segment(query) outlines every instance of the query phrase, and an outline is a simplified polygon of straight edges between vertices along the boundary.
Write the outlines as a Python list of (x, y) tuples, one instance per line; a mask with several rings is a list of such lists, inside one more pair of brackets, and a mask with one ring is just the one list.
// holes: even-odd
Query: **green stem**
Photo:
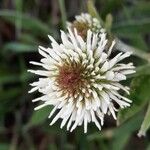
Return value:
[(144, 136), (145, 136), (147, 130), (149, 129), (150, 125), (150, 104), (149, 102), (147, 112), (146, 113), (142, 124), (140, 130), (138, 134), (139, 137)]
[(66, 30), (66, 23), (67, 19), (66, 14), (65, 4), (64, 0), (58, 0), (61, 13), (61, 17), (63, 26), (63, 29)]
[(16, 37), (18, 40), (21, 34), (22, 22), (22, 18), (20, 14), (21, 14), (22, 10), (22, 0), (16, 0), (14, 1), (15, 5), (16, 9), (15, 7), (16, 11), (16, 15), (17, 17), (15, 21), (16, 33)]

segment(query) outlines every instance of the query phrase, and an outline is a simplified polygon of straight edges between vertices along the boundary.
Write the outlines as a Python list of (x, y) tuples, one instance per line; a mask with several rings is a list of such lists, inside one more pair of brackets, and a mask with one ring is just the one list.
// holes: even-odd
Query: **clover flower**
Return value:
[(84, 39), (86, 39), (87, 33), (87, 32), (89, 29), (93, 32), (95, 33), (99, 33), (100, 32), (102, 28), (100, 22), (97, 18), (91, 16), (90, 14), (86, 13), (82, 13), (79, 15), (75, 16), (75, 20), (73, 22), (69, 22), (67, 23), (68, 27), (72, 28), (73, 31), (75, 27), (76, 28), (79, 35)]
[(87, 127), (89, 122), (94, 122), (100, 131), (101, 127), (104, 123), (104, 118), (105, 114), (112, 114), (113, 118), (116, 119), (116, 110), (117, 112), (116, 104), (122, 108), (130, 106), (131, 100), (118, 93), (122, 90), (129, 94), (129, 88), (124, 86), (120, 84), (120, 81), (126, 80), (126, 75), (134, 73), (134, 67), (132, 63), (125, 64), (120, 62), (132, 54), (128, 52), (125, 53), (121, 52), (112, 58), (111, 53), (115, 42), (114, 40), (108, 49), (107, 42), (106, 33), (104, 32), (99, 35), (95, 33), (90, 30), (87, 31), (87, 37), (85, 41), (78, 33), (76, 28), (73, 32), (72, 29), (68, 28), (68, 32), (67, 34), (61, 31), (61, 37), (62, 43), (58, 44), (52, 36), (48, 36), (51, 42), (51, 47), (45, 48), (39, 45), (39, 53), (44, 57), (38, 62), (29, 62), (32, 64), (40, 66), (44, 69), (40, 70), (29, 70), (29, 72), (39, 75), (39, 80), (30, 85), (34, 87), (28, 92), (30, 93), (36, 91), (36, 90), (43, 95), (33, 100), (33, 102), (42, 101), (43, 104), (39, 105), (34, 109), (36, 110), (40, 109), (45, 106), (52, 105), (54, 106), (53, 110), (50, 113), (49, 118), (53, 117), (50, 125), (54, 124), (60, 117), (62, 121), (60, 126), (62, 129), (66, 123), (67, 127), (67, 130), (73, 131), (77, 126), (84, 124), (84, 132), (87, 133)]

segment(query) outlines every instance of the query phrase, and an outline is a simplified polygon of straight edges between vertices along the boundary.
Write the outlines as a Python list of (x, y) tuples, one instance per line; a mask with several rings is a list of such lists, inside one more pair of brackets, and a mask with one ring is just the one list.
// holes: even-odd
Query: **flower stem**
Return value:
[(58, 0), (61, 13), (62, 21), (63, 29), (66, 30), (66, 19), (67, 21), (66, 13), (65, 4), (64, 0)]

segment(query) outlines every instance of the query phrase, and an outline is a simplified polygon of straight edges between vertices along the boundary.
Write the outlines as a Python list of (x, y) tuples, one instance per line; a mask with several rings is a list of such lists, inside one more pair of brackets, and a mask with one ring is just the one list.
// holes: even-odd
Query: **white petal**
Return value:
[(106, 61), (101, 68), (102, 73), (103, 72), (105, 72), (109, 69), (109, 65), (108, 61)]
[(113, 71), (110, 71), (106, 72), (106, 79), (108, 80), (112, 80), (113, 79), (115, 75)]
[(114, 119), (116, 120), (117, 119), (116, 116), (115, 112), (112, 105), (110, 103), (109, 108), (109, 109), (111, 113), (112, 114)]
[(114, 80), (121, 81), (122, 80), (126, 80), (126, 76), (121, 73), (116, 73), (115, 76)]
[(44, 103), (45, 104), (42, 104), (34, 108), (34, 110), (38, 110), (48, 105)]
[(115, 44), (115, 42), (114, 40), (109, 48), (107, 55), (108, 54), (109, 57)]

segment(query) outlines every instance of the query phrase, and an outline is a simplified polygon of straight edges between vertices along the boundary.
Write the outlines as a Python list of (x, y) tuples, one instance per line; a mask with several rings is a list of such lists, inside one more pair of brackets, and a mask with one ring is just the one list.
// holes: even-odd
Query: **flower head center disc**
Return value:
[(82, 77), (82, 68), (77, 65), (64, 65), (59, 68), (59, 73), (57, 77), (57, 82), (59, 86), (62, 89), (60, 90), (64, 90), (72, 94), (75, 94), (76, 90), (77, 92), (78, 90), (81, 85), (83, 80)]
[(86, 39), (88, 29), (90, 28), (88, 24), (89, 23), (82, 22), (74, 21), (72, 25), (72, 29), (76, 28), (79, 35), (84, 39)]

